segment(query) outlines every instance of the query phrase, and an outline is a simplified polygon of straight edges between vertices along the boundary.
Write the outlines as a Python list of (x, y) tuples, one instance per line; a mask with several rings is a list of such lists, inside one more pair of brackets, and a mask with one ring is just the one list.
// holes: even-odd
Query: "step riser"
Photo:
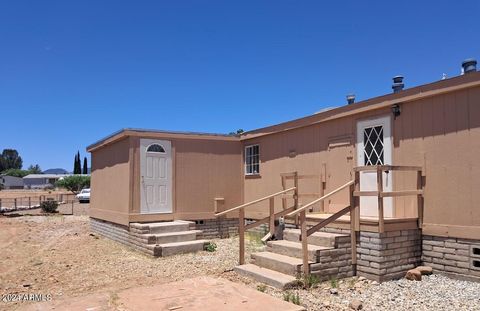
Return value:
[(279, 289), (285, 289), (290, 287), (296, 283), (296, 280), (293, 278), (287, 281), (288, 280), (283, 280), (275, 278), (275, 276), (269, 276), (255, 271), (251, 271), (247, 269), (243, 266), (236, 266), (234, 269), (235, 272), (244, 276), (252, 278), (259, 282), (266, 284)]
[(170, 225), (155, 227), (150, 227), (149, 233), (154, 234), (158, 234), (175, 232), (188, 231), (190, 230), (188, 224), (176, 224), (174, 225)]
[(191, 234), (174, 235), (170, 236), (156, 237), (156, 244), (161, 244), (177, 242), (191, 241), (196, 240), (197, 234), (195, 233), (189, 233)]
[[(350, 243), (350, 236), (347, 235), (332, 237), (317, 236), (314, 234), (308, 237), (308, 243), (314, 245), (328, 247), (344, 247), (345, 243)], [(300, 242), (300, 233), (288, 230), (284, 230), (284, 239), (289, 241)]]
[(252, 258), (254, 259), (254, 264), (258, 266), (279, 272), (290, 275), (295, 276), (299, 273), (300, 273), (302, 265), (294, 265), (282, 262), (278, 262), (278, 261), (263, 257), (258, 256), (254, 256), (254, 254), (252, 254)]
[(205, 243), (203, 242), (198, 242), (200, 243), (188, 244), (190, 245), (172, 246), (162, 246), (161, 249), (161, 256), (169, 256), (179, 254), (189, 253), (194, 252), (203, 251), (205, 247)]
[[(283, 255), (301, 259), (303, 258), (302, 251), (298, 249), (285, 246), (281, 245), (276, 245), (275, 244), (267, 246), (267, 251)], [(320, 251), (308, 251), (308, 260), (314, 262), (318, 262), (320, 261), (319, 252)]]

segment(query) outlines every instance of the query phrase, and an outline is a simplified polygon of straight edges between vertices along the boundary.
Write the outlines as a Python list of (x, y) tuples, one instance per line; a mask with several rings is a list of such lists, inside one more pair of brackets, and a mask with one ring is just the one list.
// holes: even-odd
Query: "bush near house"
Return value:
[(75, 194), (78, 194), (82, 189), (91, 187), (90, 186), (90, 176), (74, 175), (73, 176), (69, 176), (62, 179), (56, 182), (56, 187), (63, 188), (68, 190)]
[(47, 200), (49, 201), (45, 201), (41, 202), (40, 206), (43, 212), (48, 213), (56, 213), (57, 211), (58, 206), (58, 202), (53, 200)]

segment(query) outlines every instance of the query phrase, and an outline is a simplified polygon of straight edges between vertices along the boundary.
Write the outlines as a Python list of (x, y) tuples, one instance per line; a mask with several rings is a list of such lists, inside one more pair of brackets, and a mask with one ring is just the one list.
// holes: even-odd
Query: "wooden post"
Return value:
[(245, 247), (245, 222), (244, 218), (245, 216), (245, 212), (244, 208), (240, 208), (239, 211), (239, 247), (239, 264), (241, 265), (245, 264), (245, 253), (244, 255)]
[(377, 181), (378, 201), (378, 208), (379, 228), (379, 233), (384, 233), (384, 215), (383, 200), (383, 196), (382, 198), (381, 194), (383, 191), (383, 172), (382, 170), (379, 166), (377, 169)]
[(357, 260), (357, 248), (356, 250), (357, 245), (356, 230), (355, 226), (356, 222), (356, 215), (355, 211), (356, 207), (355, 202), (355, 198), (353, 195), (353, 193), (355, 189), (355, 184), (354, 184), (349, 187), (350, 194), (350, 225), (351, 243), (351, 247), (352, 263), (354, 270), (353, 268), (355, 275)]
[(28, 205), (30, 209), (31, 207), (31, 197), (28, 197)]
[[(327, 178), (326, 173), (326, 163), (322, 163), (322, 167), (320, 185), (320, 197), (324, 196), (325, 192), (325, 187)], [(325, 202), (321, 200), (320, 205), (321, 213), (325, 213)]]
[(0, 197), (0, 209), (2, 206), (2, 199)]
[[(294, 185), (295, 189), (294, 192), (294, 203), (295, 209), (298, 209), (298, 172), (294, 172)], [(295, 215), (295, 225), (298, 226), (299, 222), (298, 215), (299, 214)]]
[(17, 206), (17, 198), (14, 198), (14, 207), (16, 210)]
[[(354, 212), (355, 216), (355, 230), (356, 232), (360, 231), (360, 197), (354, 197), (354, 204), (355, 208)], [(360, 191), (360, 173), (361, 172), (355, 171), (355, 180), (354, 187), (355, 191)]]
[[(423, 194), (419, 195), (417, 195), (417, 210), (418, 222), (418, 226), (421, 230), (422, 229), (423, 223), (424, 201)], [(423, 188), (422, 175), (422, 171), (417, 171), (417, 190), (422, 190)]]
[(303, 271), (305, 276), (308, 276), (310, 272), (308, 260), (308, 241), (306, 223), (306, 211), (302, 210), (300, 213), (301, 236), (302, 247)]
[(270, 214), (269, 223), (269, 228), (270, 236), (273, 237), (275, 230), (275, 218), (274, 213), (275, 215), (274, 206), (274, 197), (273, 197), (269, 199), (269, 216)]
[[(284, 211), (287, 207), (287, 199), (283, 194), (282, 199), (282, 208)], [(281, 176), (282, 190), (286, 190), (286, 178), (283, 176)]]

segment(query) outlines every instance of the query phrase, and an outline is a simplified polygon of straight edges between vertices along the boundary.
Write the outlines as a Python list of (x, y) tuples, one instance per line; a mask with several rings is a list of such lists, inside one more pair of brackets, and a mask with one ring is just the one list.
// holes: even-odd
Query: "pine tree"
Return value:
[(73, 170), (73, 174), (76, 174), (77, 172), (77, 163), (78, 165), (77, 159), (77, 155), (75, 155)]
[(88, 158), (84, 157), (83, 168), (83, 174), (87, 175), (88, 173), (88, 166), (87, 159)]
[(82, 172), (81, 161), (79, 151), (77, 151), (77, 172), (74, 174), (81, 174)]

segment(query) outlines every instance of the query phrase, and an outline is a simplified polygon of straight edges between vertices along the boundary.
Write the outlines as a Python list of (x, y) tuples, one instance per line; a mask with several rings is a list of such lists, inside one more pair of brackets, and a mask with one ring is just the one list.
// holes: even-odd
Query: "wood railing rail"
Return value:
[[(298, 207), (298, 180), (294, 178), (295, 186), (269, 195), (243, 204), (229, 209), (215, 214), (216, 218), (238, 210), (239, 216), (239, 264), (241, 265), (245, 264), (245, 231), (267, 223), (269, 224), (269, 232), (265, 238), (268, 238), (274, 235), (275, 225), (275, 220), (286, 215)], [(245, 208), (266, 200), (269, 200), (269, 216), (252, 223), (245, 225)], [(283, 195), (293, 190), (294, 205), (292, 207), (284, 209), (281, 212), (275, 213), (274, 199), (277, 196)], [(297, 176), (295, 172), (294, 176)]]
[[(421, 229), (423, 225), (423, 196), (424, 192), (423, 190), (422, 167), (418, 166), (405, 166), (383, 165), (379, 165), (375, 166), (362, 166), (354, 168), (356, 180), (360, 180), (359, 173), (368, 171), (372, 172), (376, 172), (377, 178), (377, 191), (361, 191), (357, 189), (353, 192), (353, 196), (357, 197), (364, 196), (373, 196), (377, 197), (378, 206), (379, 232), (381, 233), (385, 232), (384, 215), (384, 209), (383, 198), (388, 197), (413, 196), (417, 196), (417, 207), (418, 225)], [(390, 191), (383, 191), (383, 172), (388, 172), (390, 171), (412, 171), (417, 172), (417, 180), (416, 189), (412, 190)]]

